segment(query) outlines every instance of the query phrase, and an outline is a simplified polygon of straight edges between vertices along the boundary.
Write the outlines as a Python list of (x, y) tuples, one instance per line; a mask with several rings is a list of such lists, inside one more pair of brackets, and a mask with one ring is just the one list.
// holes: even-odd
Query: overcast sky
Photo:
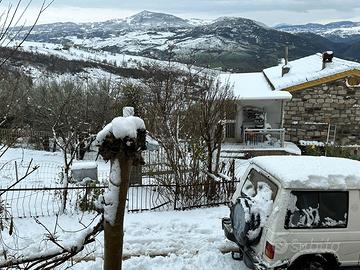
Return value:
[[(40, 19), (40, 23), (72, 21), (73, 22), (85, 22), (100, 21), (117, 18), (123, 18), (144, 10), (169, 13), (175, 15), (185, 18), (191, 18), (212, 19), (224, 16), (236, 16), (250, 18), (264, 23), (271, 26), (281, 23), (288, 23), (293, 24), (313, 22), (319, 22), (324, 23), (341, 20), (349, 20), (360, 21), (360, 0), (55, 0), (53, 4), (47, 9)], [(31, 6), (26, 15), (27, 20), (31, 21), (33, 15), (39, 7), (42, 0), (33, 0)], [(1, 2), (1, 8), (6, 6), (6, 1)], [(7, 1), (16, 3), (17, 0)], [(23, 0), (24, 4), (27, 0)]]

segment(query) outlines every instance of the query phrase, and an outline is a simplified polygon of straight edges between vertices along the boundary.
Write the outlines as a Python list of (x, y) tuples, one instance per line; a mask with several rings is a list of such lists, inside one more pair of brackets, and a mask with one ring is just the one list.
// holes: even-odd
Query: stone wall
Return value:
[(346, 86), (345, 79), (340, 79), (329, 83), (306, 89), (292, 92), (293, 98), (285, 105), (284, 118), (284, 126), (286, 129), (286, 140), (296, 143), (300, 140), (315, 141), (326, 142), (329, 123), (336, 126), (336, 144), (347, 145), (360, 144), (360, 88), (349, 88)]

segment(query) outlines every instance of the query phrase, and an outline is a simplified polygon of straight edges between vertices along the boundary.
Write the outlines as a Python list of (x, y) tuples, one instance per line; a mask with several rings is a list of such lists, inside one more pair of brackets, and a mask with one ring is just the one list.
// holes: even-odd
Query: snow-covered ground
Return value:
[[(221, 218), (229, 215), (229, 209), (225, 206), (220, 207), (199, 209), (188, 211), (174, 211), (131, 213), (126, 213), (125, 222), (124, 255), (126, 259), (123, 269), (136, 270), (189, 269), (218, 269), (231, 270), (247, 269), (242, 263), (232, 260), (230, 250), (236, 250), (236, 246), (225, 238), (221, 226)], [(44, 241), (46, 232), (34, 219), (26, 218), (24, 219), (15, 219), (15, 233), (11, 237), (5, 230), (2, 234), (2, 240), (13, 250), (25, 255), (34, 254), (55, 248), (54, 244)], [(5, 153), (0, 160), (1, 163), (14, 164), (14, 160), (19, 164), (26, 164), (32, 159), (34, 164), (47, 167), (43, 164), (54, 164), (61, 170), (63, 158), (60, 152), (55, 153), (14, 148)], [(59, 216), (58, 225), (56, 234), (59, 238), (60, 243), (72, 243), (77, 239), (85, 225), (95, 224), (95, 214), (63, 215)], [(101, 270), (103, 262), (103, 235), (101, 234), (97, 237), (97, 241), (89, 246), (83, 251), (82, 255), (90, 254), (87, 260), (82, 260), (83, 256), (78, 255), (75, 259), (75, 264), (69, 269), (81, 270), (88, 269)], [(32, 185), (41, 182), (46, 185), (56, 184), (56, 178), (41, 179), (41, 174), (33, 174), (25, 184)], [(42, 217), (38, 219), (51, 231), (55, 229), (56, 217)], [(235, 165), (239, 177), (247, 167), (247, 161), (241, 161)], [(109, 172), (109, 165), (99, 159), (98, 164), (99, 171), (105, 173)], [(11, 183), (11, 177), (4, 177), (4, 172), (0, 171), (1, 185), (6, 186)], [(65, 269), (65, 265), (57, 269)], [(54, 173), (53, 168), (47, 169)]]
[[(221, 218), (228, 215), (228, 207), (221, 207), (177, 212), (173, 211), (165, 212), (151, 212), (136, 214), (126, 214), (125, 221), (124, 255), (126, 259), (123, 264), (123, 269), (130, 270), (145, 270), (180, 269), (184, 270), (203, 269), (214, 269), (232, 270), (247, 269), (241, 262), (235, 261), (231, 258), (230, 251), (236, 249), (233, 243), (226, 239), (221, 228)], [(17, 238), (11, 237), (6, 233), (2, 234), (4, 239), (12, 248), (20, 249), (22, 254), (32, 254), (53, 248), (53, 245), (43, 241), (45, 230), (32, 219), (17, 219), (15, 222)], [(58, 222), (59, 226), (57, 235), (61, 238), (61, 243), (74, 241), (83, 225), (76, 221), (82, 218), (81, 223), (87, 225), (92, 221), (93, 215), (82, 216), (60, 216)], [(93, 252), (89, 257), (90, 261), (81, 261), (70, 268), (76, 270), (91, 269), (102, 270), (103, 235), (99, 234), (96, 242), (87, 248), (83, 254)], [(39, 218), (42, 223), (52, 230), (55, 224), (55, 217)]]
[[(40, 42), (25, 41), (21, 46), (20, 50), (27, 52), (35, 53), (45, 55), (52, 55), (69, 61), (73, 60), (94, 62), (101, 64), (105, 64), (116, 67), (127, 68), (139, 68), (139, 66), (146, 64), (155, 64), (161, 67), (167, 67), (170, 63), (167, 61), (163, 61), (145, 57), (126, 54), (113, 53), (94, 48), (90, 48), (77, 45), (77, 47), (72, 47), (65, 49), (63, 45), (59, 44)], [(85, 71), (76, 75), (78, 79), (85, 78), (89, 79), (110, 78), (110, 77), (116, 80), (121, 77), (98, 68), (86, 68)], [(57, 77), (52, 73), (46, 73), (45, 71), (33, 66), (24, 66), (23, 68), (25, 72), (34, 78), (40, 78), (44, 77), (44, 72), (48, 76)], [(186, 71), (188, 70), (188, 66), (178, 62), (173, 62), (171, 67)], [(9, 47), (17, 46), (18, 41), (13, 41), (8, 44)], [(60, 79), (64, 76), (57, 75)], [(66, 74), (66, 76), (70, 76), (70, 74)], [(205, 71), (210, 72), (210, 69)]]
[(149, 49), (154, 47), (161, 46), (168, 46), (169, 39), (175, 36), (175, 32), (158, 32), (146, 31), (138, 30), (121, 35), (103, 39), (103, 38), (96, 37), (87, 39), (80, 39), (75, 36), (67, 36), (66, 38), (74, 42), (74, 44), (90, 48), (101, 49), (105, 47), (117, 46), (118, 48), (122, 48), (128, 51), (133, 53), (137, 53), (141, 50)]
[[(59, 44), (40, 42), (25, 41), (19, 49), (23, 51), (37, 53), (47, 55), (53, 55), (63, 59), (70, 60), (85, 60), (99, 62), (103, 63), (105, 60), (109, 64), (111, 64), (116, 66), (134, 68), (140, 63), (154, 61), (158, 63), (162, 63), (162, 61), (158, 61), (145, 57), (122, 54), (112, 53), (105, 51), (89, 48), (79, 48), (71, 47), (67, 49), (64, 49), (63, 45)], [(11, 43), (10, 42), (9, 46), (16, 46), (17, 42), (15, 41)]]
[[(70, 61), (74, 60), (91, 62), (101, 65), (107, 65), (110, 67), (123, 68), (138, 69), (142, 66), (151, 65), (156, 65), (162, 68), (168, 68), (169, 62), (146, 57), (122, 53), (123, 54), (104, 51), (96, 47), (88, 47), (81, 44), (74, 44), (74, 46), (67, 48), (60, 44), (41, 42), (25, 41), (21, 46), (19, 50), (36, 54), (56, 56), (56, 57)], [(40, 66), (27, 64), (23, 64), (22, 69), (25, 73), (33, 78), (34, 82), (41, 81), (45, 78), (49, 79), (50, 78), (60, 81), (66, 79), (71, 79), (75, 81), (96, 81), (100, 79), (110, 79), (115, 82), (128, 81), (135, 84), (140, 83), (138, 79), (123, 77), (112, 73), (99, 67), (95, 68), (84, 68), (83, 71), (76, 73), (77, 74), (67, 73), (59, 74), (46, 70)], [(188, 65), (178, 62), (171, 62), (171, 68), (188, 72), (190, 67)], [(217, 72), (209, 69), (192, 66), (191, 69), (192, 72), (200, 72), (217, 75)], [(12, 41), (7, 44), (8, 47), (16, 47), (19, 41)], [(164, 50), (166, 50), (168, 45), (162, 45)], [(125, 41), (126, 43), (130, 41)]]

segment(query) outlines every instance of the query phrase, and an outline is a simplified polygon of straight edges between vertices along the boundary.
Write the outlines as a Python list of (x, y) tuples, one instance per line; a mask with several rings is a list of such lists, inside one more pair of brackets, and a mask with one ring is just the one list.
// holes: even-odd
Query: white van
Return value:
[(229, 240), (234, 241), (239, 247), (240, 257), (250, 269), (279, 269), (330, 270), (335, 269), (339, 266), (359, 266), (360, 258), (360, 161), (338, 158), (303, 156), (270, 156), (253, 158), (246, 172), (240, 182), (230, 204), (230, 218), (224, 218), (222, 223), (225, 234)]

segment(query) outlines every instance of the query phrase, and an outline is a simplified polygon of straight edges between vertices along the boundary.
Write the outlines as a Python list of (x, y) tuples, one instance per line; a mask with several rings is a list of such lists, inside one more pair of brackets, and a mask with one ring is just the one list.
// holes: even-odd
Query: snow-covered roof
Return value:
[(326, 63), (326, 67), (322, 70), (322, 62), (323, 62), (321, 52), (316, 54), (312, 55), (295, 60), (288, 63), (290, 71), (282, 77), (282, 68), (283, 64), (273, 67), (268, 68), (263, 70), (264, 73), (273, 86), (275, 90), (280, 90), (297, 85), (311, 81), (334, 75), (340, 73), (353, 70), (360, 70), (360, 63), (345, 60), (334, 57), (331, 63)]
[(328, 189), (332, 190), (355, 189), (360, 189), (360, 161), (341, 158), (305, 156), (265, 156), (261, 157), (254, 157), (250, 162), (260, 167), (279, 180), (284, 188), (297, 189)]
[(285, 91), (273, 91), (270, 85), (261, 71), (256, 73), (235, 73), (231, 74), (227, 73), (220, 74), (220, 80), (225, 83), (229, 83), (233, 87), (234, 97), (240, 100), (263, 100), (284, 99), (288, 100), (292, 98), (291, 94)]
[(71, 167), (72, 169), (72, 170), (89, 169), (93, 169), (97, 168), (98, 165), (97, 164), (95, 161), (77, 161), (73, 163)]

